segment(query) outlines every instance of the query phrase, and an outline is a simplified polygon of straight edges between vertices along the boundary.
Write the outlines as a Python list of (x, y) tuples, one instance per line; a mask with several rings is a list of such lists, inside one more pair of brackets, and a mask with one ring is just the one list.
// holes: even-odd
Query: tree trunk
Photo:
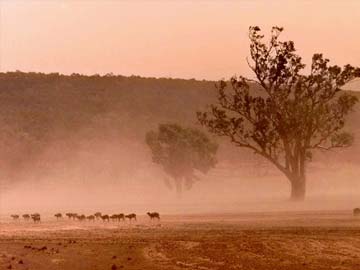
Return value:
[(293, 201), (304, 201), (305, 197), (306, 189), (306, 182), (305, 177), (295, 177), (297, 178), (292, 178), (290, 182), (291, 182), (291, 198), (289, 198)]
[(306, 176), (305, 150), (298, 141), (295, 148), (295, 152), (294, 156), (290, 158), (291, 164), (291, 170), (287, 175), (290, 181), (291, 185), (291, 195), (290, 199), (293, 201), (304, 201), (305, 197), (306, 189), (306, 179), (305, 174)]

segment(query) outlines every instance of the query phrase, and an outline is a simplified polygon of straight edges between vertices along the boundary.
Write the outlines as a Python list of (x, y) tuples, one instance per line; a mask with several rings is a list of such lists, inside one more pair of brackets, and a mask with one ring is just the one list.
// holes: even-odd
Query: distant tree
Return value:
[(341, 87), (354, 78), (360, 75), (360, 69), (347, 65), (343, 68), (329, 65), (329, 60), (324, 58), (322, 54), (314, 54), (309, 75), (304, 75), (305, 66), (302, 62), (301, 57), (296, 54), (293, 41), (280, 41), (279, 36), (283, 28), (273, 26), (269, 43), (263, 41), (264, 36), (260, 34), (260, 27), (249, 27), (250, 50), (251, 60), (247, 62), (255, 75), (255, 79), (249, 79), (242, 76), (232, 78), (228, 81), (220, 81), (216, 86), (218, 93), (218, 103), (211, 105), (208, 112), (198, 112), (197, 116), (201, 124), (207, 127), (210, 132), (230, 138), (231, 142), (239, 147), (247, 148), (260, 155), (275, 165), (288, 179), (291, 185), (291, 198), (295, 200), (303, 200), (305, 196), (306, 182), (306, 163), (312, 156), (312, 151), (316, 149), (330, 149), (350, 146), (354, 140), (352, 135), (342, 131), (345, 124), (345, 117), (351, 111), (358, 100), (354, 95), (341, 91)]
[(166, 174), (168, 174), (174, 181), (177, 193), (180, 197), (184, 186), (189, 190), (192, 186), (194, 181), (198, 179), (195, 172), (200, 172), (205, 174), (216, 165), (216, 156), (218, 145), (210, 140), (204, 133), (199, 130), (192, 128), (184, 128), (176, 124), (160, 124), (157, 131), (149, 131), (146, 135), (146, 142), (151, 150), (153, 162), (161, 165)]

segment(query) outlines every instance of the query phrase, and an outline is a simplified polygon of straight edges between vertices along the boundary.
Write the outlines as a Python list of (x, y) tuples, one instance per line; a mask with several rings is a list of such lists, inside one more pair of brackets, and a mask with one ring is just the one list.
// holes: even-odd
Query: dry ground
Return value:
[(54, 221), (51, 217), (39, 224), (32, 224), (31, 222), (2, 220), (0, 231), (0, 269), (75, 269), (225, 269), (292, 269), (360, 269), (360, 219), (352, 218), (351, 212), (319, 213), (268, 213), (233, 215), (188, 216), (163, 216), (161, 223), (151, 223), (143, 216), (135, 225), (97, 222)]

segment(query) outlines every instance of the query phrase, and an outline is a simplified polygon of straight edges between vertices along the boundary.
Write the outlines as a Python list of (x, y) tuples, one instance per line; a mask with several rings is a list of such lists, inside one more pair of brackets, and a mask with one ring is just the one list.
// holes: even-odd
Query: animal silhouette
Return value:
[(14, 219), (12, 220), (18, 220), (19, 219), (19, 215), (12, 215), (10, 216)]
[(124, 216), (126, 217), (124, 218), (128, 218), (131, 223), (131, 221), (133, 218), (136, 222), (137, 218), (136, 220), (136, 214), (132, 213)]
[(83, 215), (76, 215), (77, 220), (80, 221), (84, 221), (86, 218), (86, 216), (82, 214)]
[(58, 213), (54, 215), (58, 221), (59, 218), (62, 218), (62, 214), (60, 213)]
[(31, 215), (32, 220), (33, 218), (34, 223), (38, 223), (41, 221), (41, 217), (40, 214), (36, 213), (35, 213)]
[(353, 215), (356, 216), (360, 216), (360, 208), (354, 208), (353, 211)]
[(96, 212), (94, 215), (96, 219), (98, 219), (102, 218), (102, 213), (100, 212)]
[(109, 223), (110, 219), (109, 215), (102, 215), (101, 218), (104, 222), (107, 221), (108, 221)]
[(74, 218), (74, 214), (72, 213), (67, 213), (65, 214), (68, 218), (69, 219), (70, 219)]
[(147, 214), (150, 218), (150, 220), (156, 219), (160, 220), (160, 216), (158, 212), (147, 212)]
[(113, 221), (118, 221), (118, 215), (116, 214), (114, 214), (110, 216), (110, 219)]
[(30, 219), (30, 215), (28, 214), (23, 214), (22, 216), (24, 220), (29, 220)]
[(125, 215), (122, 213), (121, 213), (117, 215), (118, 217), (119, 222), (120, 220), (125, 221)]

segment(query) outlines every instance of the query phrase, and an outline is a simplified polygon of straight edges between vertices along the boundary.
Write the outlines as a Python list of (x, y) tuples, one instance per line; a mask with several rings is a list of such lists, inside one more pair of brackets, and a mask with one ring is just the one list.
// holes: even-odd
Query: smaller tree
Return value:
[(195, 181), (199, 179), (198, 178), (195, 173), (198, 172), (205, 174), (216, 165), (216, 154), (218, 149), (218, 145), (210, 140), (204, 133), (199, 130), (192, 128), (184, 128), (176, 124), (160, 124), (157, 131), (149, 131), (146, 135), (146, 142), (151, 150), (153, 162), (162, 166), (163, 170), (173, 179), (178, 197), (182, 193), (183, 187), (190, 189)]

